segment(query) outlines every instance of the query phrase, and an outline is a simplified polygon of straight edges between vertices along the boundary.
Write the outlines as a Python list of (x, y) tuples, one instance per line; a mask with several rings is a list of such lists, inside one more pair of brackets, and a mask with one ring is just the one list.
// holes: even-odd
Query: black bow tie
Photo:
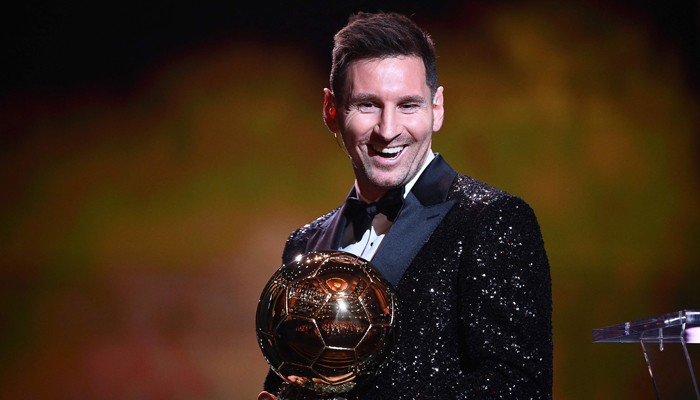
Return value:
[(379, 201), (367, 204), (356, 198), (348, 198), (345, 213), (347, 219), (353, 223), (354, 238), (358, 242), (362, 237), (365, 231), (368, 230), (375, 216), (380, 213), (386, 216), (389, 221), (394, 222), (403, 204), (402, 188), (389, 190)]

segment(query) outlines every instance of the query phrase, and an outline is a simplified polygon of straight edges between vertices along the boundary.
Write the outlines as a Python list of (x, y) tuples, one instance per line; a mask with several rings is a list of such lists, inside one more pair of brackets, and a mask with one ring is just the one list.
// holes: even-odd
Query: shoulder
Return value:
[(463, 207), (473, 208), (477, 212), (495, 203), (512, 202), (520, 202), (526, 204), (522, 199), (507, 192), (496, 188), (470, 177), (458, 173), (450, 187), (448, 199), (454, 199)]
[(291, 233), (286, 242), (283, 255), (283, 262), (285, 263), (290, 260), (287, 260), (290, 254), (297, 254), (301, 252), (305, 252), (306, 246), (309, 238), (316, 234), (320, 231), (325, 229), (330, 219), (334, 217), (339, 212), (340, 206), (330, 212), (305, 225)]
[(341, 209), (339, 207), (309, 223), (296, 230), (292, 233), (288, 239), (288, 241), (297, 241), (306, 239), (310, 234), (315, 232), (323, 228), (326, 223)]
[(503, 222), (517, 220), (528, 225), (538, 226), (534, 212), (527, 202), (519, 197), (467, 176), (458, 174), (450, 187), (449, 199), (456, 200), (456, 205), (453, 209), (458, 214), (474, 223), (496, 224)]

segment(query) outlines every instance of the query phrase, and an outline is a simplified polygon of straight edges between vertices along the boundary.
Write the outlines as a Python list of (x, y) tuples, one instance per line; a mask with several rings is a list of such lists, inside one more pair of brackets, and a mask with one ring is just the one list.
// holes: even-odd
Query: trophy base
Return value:
[(341, 388), (339, 388), (339, 393), (331, 393), (323, 394), (311, 393), (306, 390), (297, 387), (284, 381), (280, 386), (278, 392), (277, 400), (352, 400), (352, 396), (348, 396), (345, 392), (351, 388), (342, 388), (346, 390), (341, 393), (340, 392)]

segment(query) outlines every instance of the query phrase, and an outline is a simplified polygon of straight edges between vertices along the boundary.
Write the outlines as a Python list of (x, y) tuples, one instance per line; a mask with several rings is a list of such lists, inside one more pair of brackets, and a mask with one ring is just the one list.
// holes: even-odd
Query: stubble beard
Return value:
[(415, 159), (408, 165), (402, 165), (395, 171), (385, 171), (375, 166), (371, 165), (371, 160), (361, 164), (362, 172), (366, 182), (377, 189), (389, 190), (401, 187), (408, 183), (418, 172), (427, 155), (427, 151), (419, 160)]

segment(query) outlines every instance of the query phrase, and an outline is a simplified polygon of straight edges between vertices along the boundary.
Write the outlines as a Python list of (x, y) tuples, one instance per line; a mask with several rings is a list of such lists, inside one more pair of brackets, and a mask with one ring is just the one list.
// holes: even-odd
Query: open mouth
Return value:
[(368, 146), (379, 156), (383, 158), (390, 159), (394, 159), (398, 157), (406, 146), (386, 147), (387, 148), (370, 145)]

